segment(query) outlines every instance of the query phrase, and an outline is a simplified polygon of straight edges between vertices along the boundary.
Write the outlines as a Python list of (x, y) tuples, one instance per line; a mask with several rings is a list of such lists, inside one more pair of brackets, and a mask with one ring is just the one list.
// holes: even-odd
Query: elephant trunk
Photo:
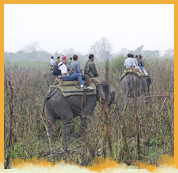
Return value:
[(116, 108), (120, 115), (120, 111), (119, 106), (117, 102), (118, 101), (115, 102)]

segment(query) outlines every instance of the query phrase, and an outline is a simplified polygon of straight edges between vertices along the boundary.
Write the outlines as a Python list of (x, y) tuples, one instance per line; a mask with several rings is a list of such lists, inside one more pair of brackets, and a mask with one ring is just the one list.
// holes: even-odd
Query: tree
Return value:
[(166, 57), (174, 57), (174, 49), (167, 49), (164, 54), (163, 56)]
[(53, 58), (57, 58), (58, 56), (62, 57), (63, 54), (58, 52), (59, 51), (56, 51), (53, 56), (55, 57)]
[(139, 46), (141, 47), (137, 47), (133, 53), (136, 55), (142, 54), (143, 53), (143, 49), (144, 45)]
[(40, 45), (40, 43), (38, 42), (33, 42), (30, 44), (28, 44), (24, 46), (21, 50), (22, 51), (26, 53), (35, 52), (41, 50)]
[(127, 55), (129, 51), (125, 48), (123, 48), (120, 50), (120, 54), (124, 56), (126, 56)]
[(73, 57), (73, 56), (75, 53), (74, 49), (72, 48), (68, 49), (64, 49), (63, 51), (65, 56), (66, 55), (68, 57)]
[(112, 46), (109, 40), (105, 37), (101, 38), (98, 42), (97, 40), (92, 46), (91, 44), (90, 53), (93, 53), (96, 57), (106, 59), (108, 57), (109, 59), (112, 55), (111, 56)]

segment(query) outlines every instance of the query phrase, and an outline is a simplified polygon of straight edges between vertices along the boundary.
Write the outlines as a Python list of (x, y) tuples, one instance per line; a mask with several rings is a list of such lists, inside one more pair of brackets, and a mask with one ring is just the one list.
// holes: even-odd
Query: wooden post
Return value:
[(9, 121), (8, 132), (9, 130), (8, 137), (8, 144), (7, 159), (6, 157), (7, 162), (5, 166), (5, 169), (9, 169), (10, 167), (10, 155), (11, 151), (12, 135), (12, 123), (13, 107), (13, 93), (10, 81), (7, 81), (7, 78), (5, 84), (6, 85), (7, 93), (8, 104), (9, 110)]

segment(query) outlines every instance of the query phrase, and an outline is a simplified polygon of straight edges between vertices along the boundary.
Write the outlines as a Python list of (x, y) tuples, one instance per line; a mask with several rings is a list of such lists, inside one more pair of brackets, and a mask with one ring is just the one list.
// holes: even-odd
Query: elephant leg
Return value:
[(149, 104), (147, 103), (151, 102), (151, 97), (149, 97), (150, 93), (149, 95), (149, 88), (148, 83), (146, 78), (143, 83), (143, 87), (146, 98), (146, 102), (144, 103)]
[[(83, 113), (83, 115), (80, 115), (81, 124), (80, 128), (76, 133), (75, 131), (74, 137), (80, 137), (82, 133), (83, 134), (84, 134), (87, 127), (87, 121), (88, 123), (87, 117), (88, 116)], [(94, 111), (94, 108), (90, 113), (90, 115), (93, 115)]]
[(123, 96), (124, 105), (126, 105), (128, 97), (129, 92), (129, 88), (127, 86), (122, 88)]
[(49, 134), (50, 139), (52, 136), (52, 129), (53, 123), (49, 121), (47, 123), (47, 128), (48, 126), (47, 130), (48, 132), (47, 137)]
[(97, 99), (98, 98), (89, 97), (91, 98), (88, 98), (87, 102), (84, 107), (83, 110), (83, 115), (80, 116), (81, 122), (81, 133), (83, 134), (85, 133), (88, 126), (94, 119), (94, 109), (96, 105)]
[(56, 119), (53, 115), (52, 117), (52, 113), (49, 111), (46, 112), (47, 114), (46, 118), (47, 116), (47, 130), (48, 134), (46, 134), (50, 136), (48, 137), (52, 137), (52, 127), (54, 124), (56, 120)]
[(79, 130), (76, 132), (75, 131), (74, 137), (81, 137), (81, 134), (84, 134), (85, 130), (87, 126), (86, 127), (86, 122), (87, 118), (85, 117), (80, 117), (81, 121), (81, 125)]
[(87, 99), (82, 110), (80, 114), (79, 114), (81, 122), (80, 128), (74, 135), (74, 136), (79, 137), (86, 132), (88, 122), (91, 120), (86, 117), (91, 117), (94, 113), (94, 109), (96, 105), (97, 99), (97, 97), (95, 96), (87, 96)]
[(71, 136), (70, 135), (70, 121), (63, 121), (63, 126), (64, 124), (63, 131), (63, 139), (66, 140), (70, 140)]
[(49, 136), (51, 139), (52, 135), (52, 128), (56, 120), (55, 118), (53, 121), (48, 120), (47, 123), (47, 133), (48, 131), (47, 136)]
[(87, 117), (85, 116), (86, 117), (81, 117), (81, 134), (84, 134), (86, 130), (87, 126)]

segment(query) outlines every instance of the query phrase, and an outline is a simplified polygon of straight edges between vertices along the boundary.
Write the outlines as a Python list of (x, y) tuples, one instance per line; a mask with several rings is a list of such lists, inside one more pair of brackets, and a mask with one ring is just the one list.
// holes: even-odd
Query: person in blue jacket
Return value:
[(148, 74), (146, 70), (144, 69), (142, 61), (141, 62), (142, 56), (140, 55), (136, 55), (135, 58), (137, 67), (138, 65), (139, 67), (146, 77), (147, 75), (148, 77)]

